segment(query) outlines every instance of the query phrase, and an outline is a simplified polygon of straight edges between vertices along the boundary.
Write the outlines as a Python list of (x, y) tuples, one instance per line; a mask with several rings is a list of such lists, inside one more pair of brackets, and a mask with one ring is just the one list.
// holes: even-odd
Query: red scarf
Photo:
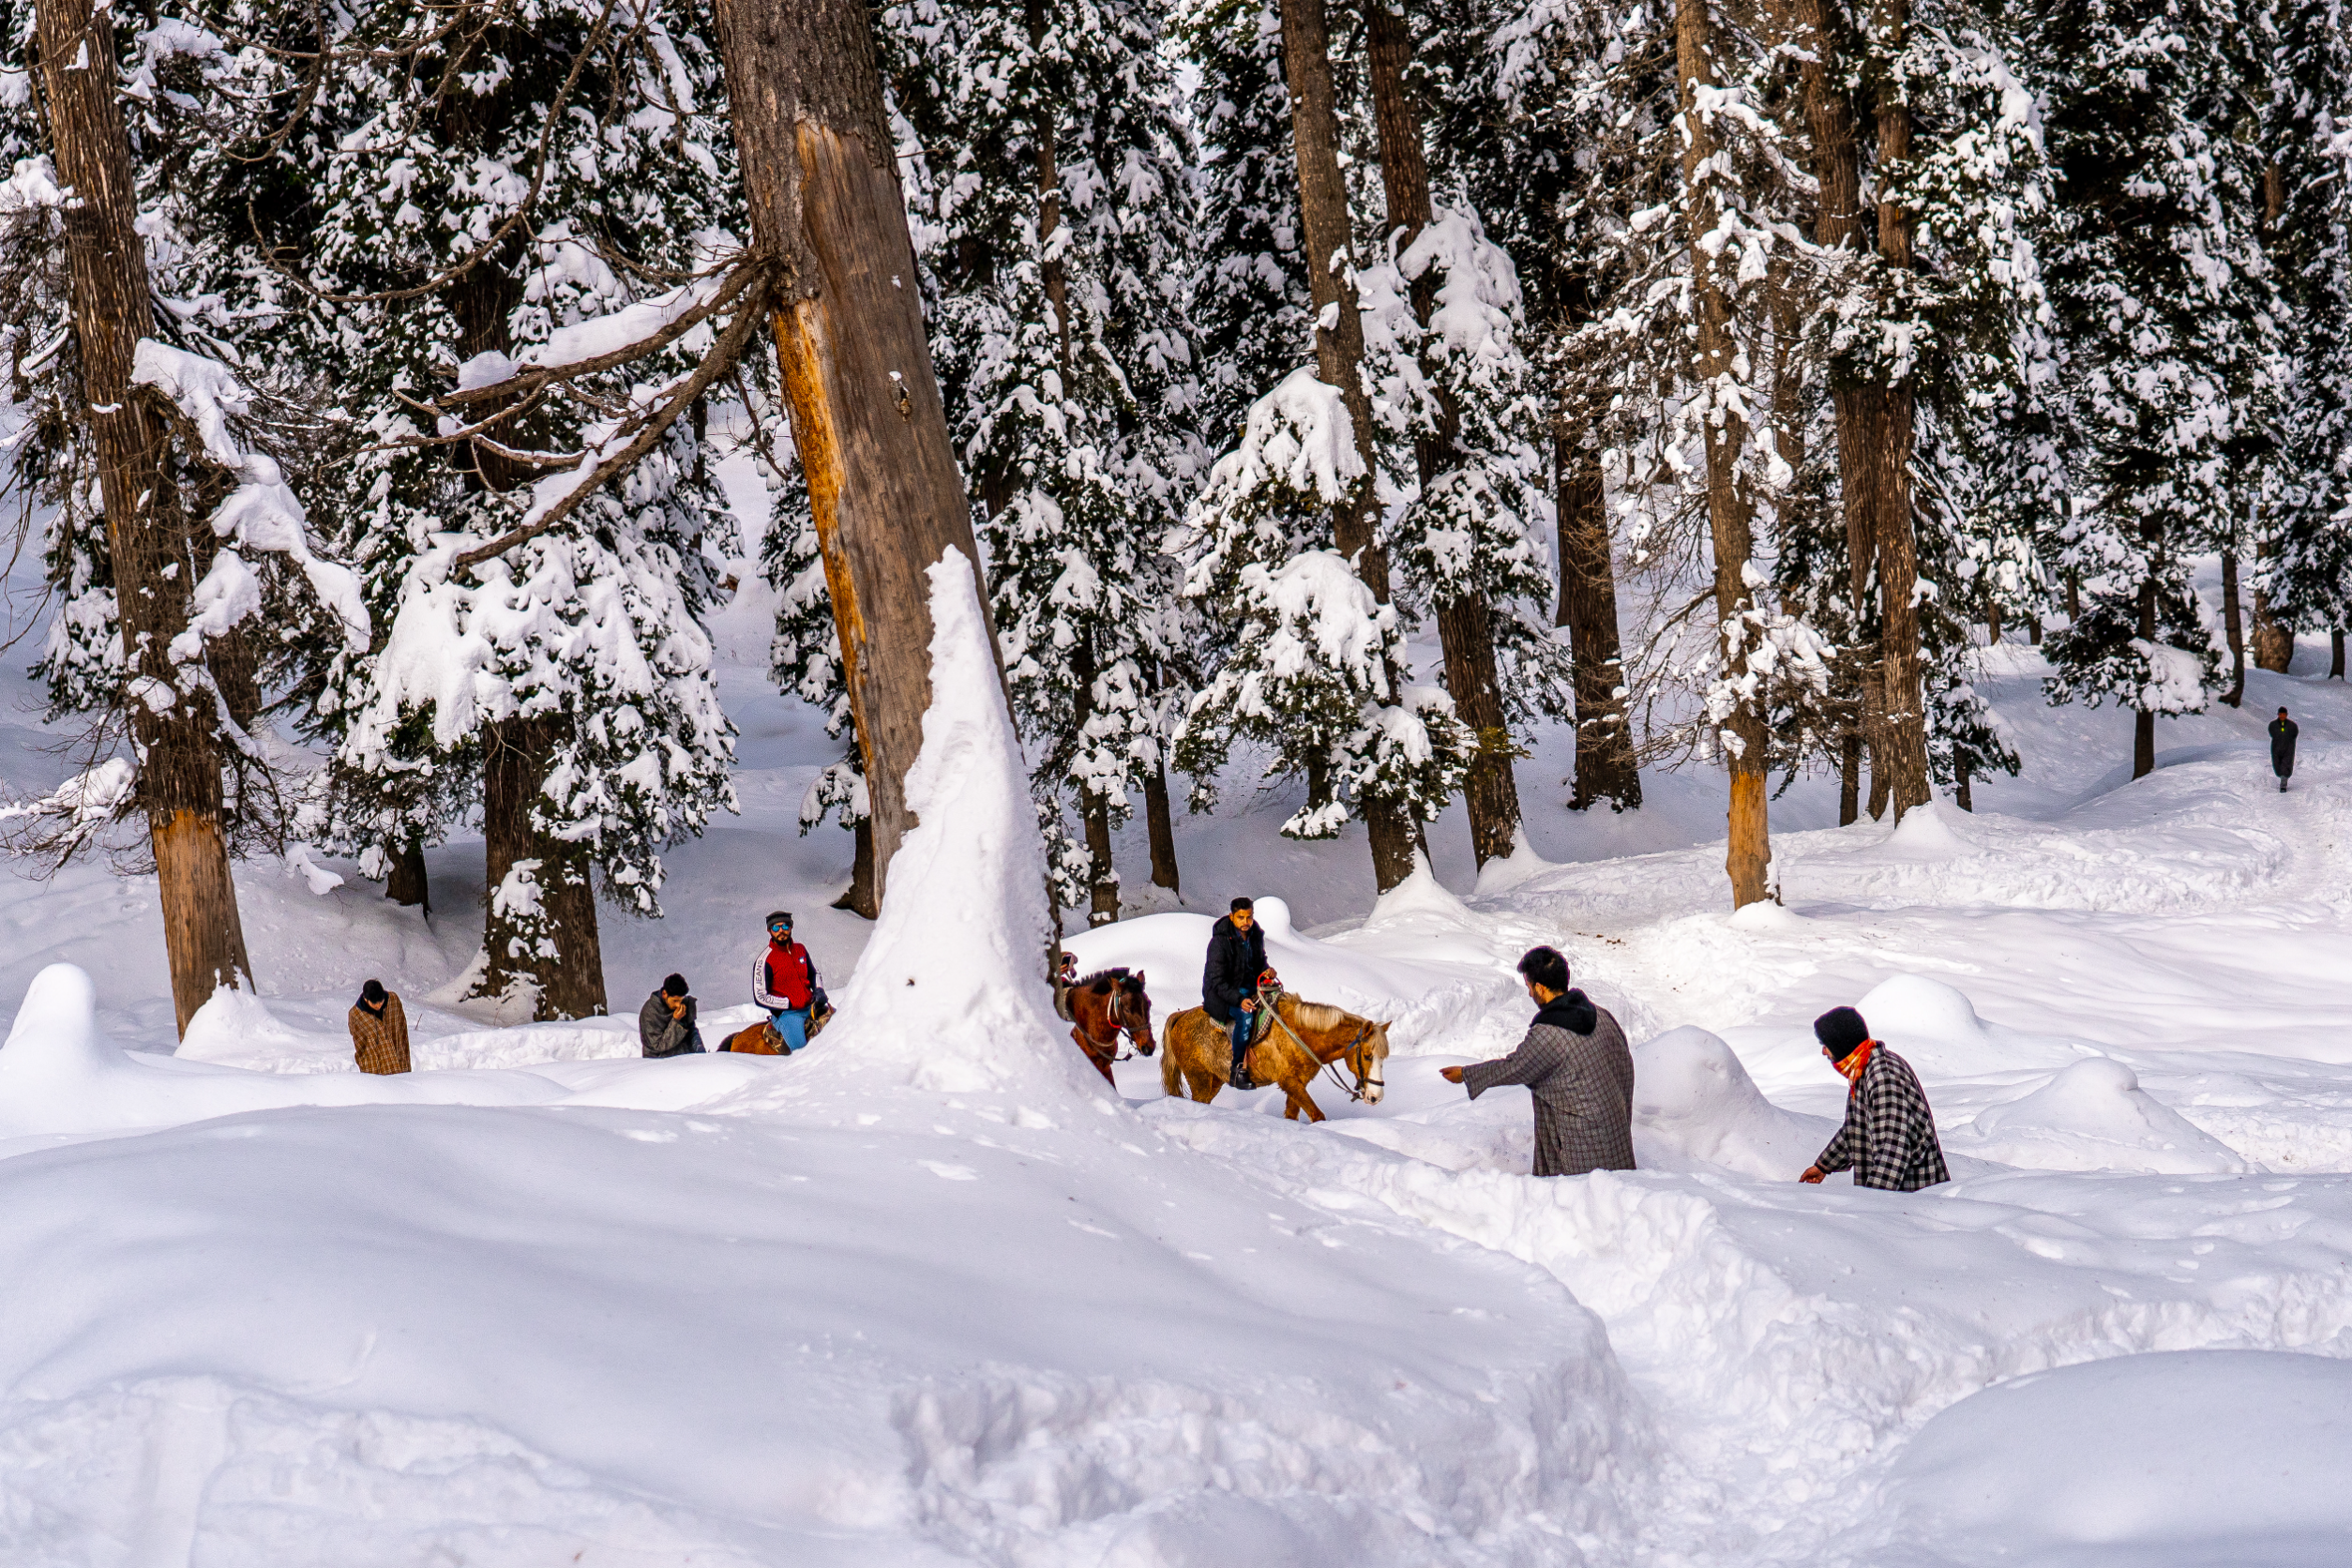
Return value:
[(1873, 1039), (1867, 1039), (1843, 1059), (1832, 1063), (1833, 1066), (1849, 1081), (1849, 1094), (1858, 1088), (1862, 1077), (1877, 1043)]

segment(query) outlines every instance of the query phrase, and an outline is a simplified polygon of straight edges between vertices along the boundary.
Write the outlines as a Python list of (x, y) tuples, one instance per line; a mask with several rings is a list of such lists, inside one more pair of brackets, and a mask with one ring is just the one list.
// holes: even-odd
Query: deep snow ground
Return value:
[[(22, 1563), (2340, 1563), (2352, 1557), (2352, 1434), (2340, 1395), (2352, 1351), (2351, 693), (2309, 672), (2253, 678), (2246, 705), (2163, 726), (2159, 773), (2129, 783), (2127, 717), (2041, 706), (2029, 652), (2004, 648), (1994, 690), (2028, 770), (1904, 824), (1836, 829), (1831, 781), (1802, 780), (1772, 807), (1787, 907), (1726, 913), (1718, 776), (1651, 776), (1642, 812), (1577, 818), (1559, 808), (1565, 746), (1547, 735), (1519, 774), (1537, 860), (1472, 880), (1458, 816), (1430, 830), (1437, 874), (1373, 907), (1364, 846), (1278, 840), (1288, 801), (1230, 779), (1224, 811), (1178, 823), (1188, 904), (1075, 939), (1087, 961), (1144, 964), (1162, 1017), (1193, 1000), (1205, 917), (1236, 890), (1269, 897), (1276, 960), (1294, 988), (1394, 1018), (1389, 1098), (1375, 1109), (1318, 1089), (1331, 1123), (1296, 1127), (1264, 1093), (1203, 1108), (1160, 1099), (1155, 1063), (1123, 1063), (1117, 1105), (1053, 1038), (991, 1054), (832, 1034), (804, 1060), (630, 1062), (629, 1020), (511, 1029), (449, 989), (478, 942), (479, 841), (435, 850), (430, 923), (350, 878), (323, 896), (277, 864), (239, 868), (262, 996), (219, 1004), (174, 1058), (171, 1028), (152, 883), (93, 866), (0, 886), (0, 1011), (57, 959), (92, 977), (95, 1022), (48, 993), (0, 1071), (0, 1555)], [(823, 906), (848, 873), (847, 834), (795, 831), (800, 792), (835, 751), (812, 715), (763, 689), (764, 606), (753, 590), (721, 626), (745, 815), (673, 855), (664, 922), (606, 921), (607, 984), (619, 1011), (679, 967), (716, 1011), (741, 1003), (764, 910), (792, 907), (838, 988), (874, 929)], [(1509, 963), (1531, 942), (1555, 941), (1638, 1042), (1638, 1173), (1534, 1183), (1524, 1097), (1464, 1102), (1435, 1069), (1507, 1047), (1527, 1018)], [(1927, 1078), (1959, 1181), (1910, 1198), (1793, 1184), (1839, 1107), (1805, 1025), (1833, 1002), (1854, 1002)], [(428, 1071), (393, 1085), (349, 1074), (339, 1015), (369, 973), (406, 993)], [(0, 776), (26, 790), (63, 773), (12, 675)], [(976, 961), (1003, 933), (953, 910), (926, 930), (917, 982)], [(2259, 727), (2283, 701), (2304, 727), (2296, 791), (2271, 788)]]

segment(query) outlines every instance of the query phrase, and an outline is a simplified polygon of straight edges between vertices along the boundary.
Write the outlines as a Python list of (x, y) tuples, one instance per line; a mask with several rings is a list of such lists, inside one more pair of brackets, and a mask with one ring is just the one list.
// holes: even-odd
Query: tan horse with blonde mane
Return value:
[[(1327, 1064), (1341, 1063), (1356, 1078), (1349, 1096), (1377, 1105), (1384, 1093), (1384, 1065), (1388, 1053), (1387, 1025), (1327, 1005), (1303, 1002), (1287, 992), (1274, 992), (1271, 1000), (1275, 1022), (1248, 1049), (1252, 1075), (1259, 1083), (1279, 1086), (1287, 1097), (1285, 1118), (1296, 1121), (1303, 1111), (1311, 1123), (1326, 1119), (1306, 1090), (1310, 1081)], [(1195, 1101), (1209, 1104), (1229, 1081), (1231, 1048), (1228, 1029), (1196, 1006), (1168, 1018), (1164, 1030), (1163, 1092), (1177, 1094), (1181, 1077)]]

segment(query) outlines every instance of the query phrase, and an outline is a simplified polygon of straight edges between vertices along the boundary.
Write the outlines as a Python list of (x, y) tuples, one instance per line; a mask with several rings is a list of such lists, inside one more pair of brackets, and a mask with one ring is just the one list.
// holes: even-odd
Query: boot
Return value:
[(2281, 776), (2279, 783), (2279, 789), (2280, 792), (2286, 792), (2288, 789), (2288, 779), (2284, 776)]

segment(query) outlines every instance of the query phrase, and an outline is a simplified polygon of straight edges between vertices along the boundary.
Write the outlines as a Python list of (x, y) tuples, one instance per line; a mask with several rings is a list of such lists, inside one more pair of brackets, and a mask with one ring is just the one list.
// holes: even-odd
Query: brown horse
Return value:
[(1149, 1058), (1157, 1049), (1151, 1027), (1151, 1007), (1142, 972), (1113, 967), (1078, 980), (1065, 988), (1057, 988), (1056, 1007), (1061, 1016), (1073, 1023), (1072, 1039), (1115, 1089), (1111, 1066), (1116, 1060), (1122, 1032), (1134, 1043), (1136, 1053)]
[[(1384, 1092), (1384, 1065), (1388, 1053), (1387, 1025), (1327, 1005), (1304, 1002), (1284, 991), (1270, 993), (1275, 1022), (1249, 1049), (1252, 1075), (1259, 1083), (1279, 1085), (1287, 1095), (1286, 1119), (1297, 1120), (1303, 1110), (1313, 1123), (1326, 1119), (1307, 1092), (1308, 1082), (1328, 1063), (1343, 1063), (1357, 1079), (1350, 1095), (1371, 1105), (1379, 1103)], [(1175, 1095), (1182, 1077), (1196, 1102), (1210, 1104), (1229, 1080), (1231, 1048), (1229, 1031), (1198, 1007), (1181, 1012), (1169, 1019), (1162, 1073), (1164, 1092)]]

